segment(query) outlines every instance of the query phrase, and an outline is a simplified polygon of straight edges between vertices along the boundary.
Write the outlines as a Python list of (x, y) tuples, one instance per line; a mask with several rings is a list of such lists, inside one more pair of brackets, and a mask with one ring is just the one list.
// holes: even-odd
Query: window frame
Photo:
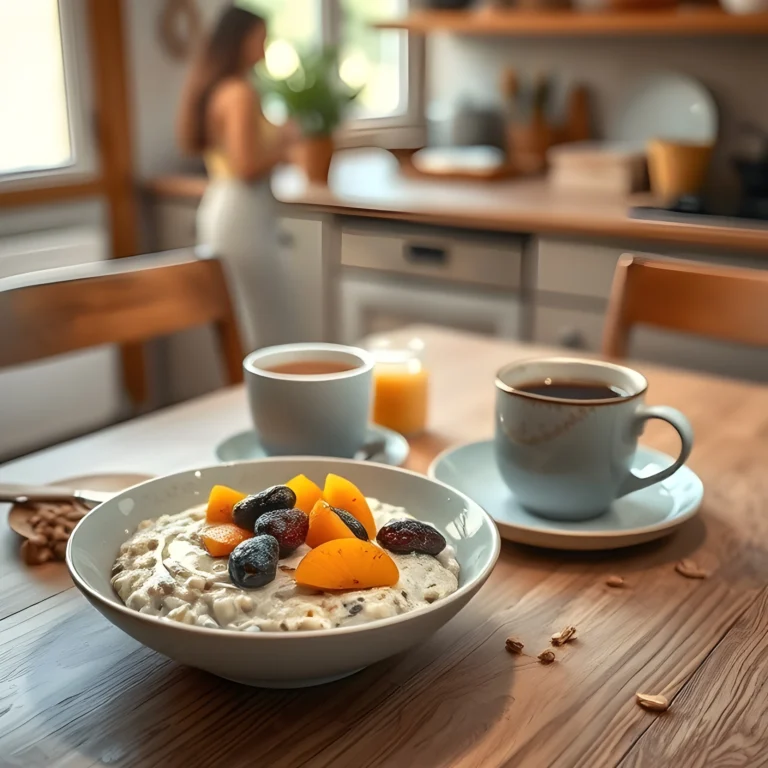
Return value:
[(71, 161), (65, 165), (6, 173), (0, 172), (0, 191), (29, 190), (54, 183), (75, 183), (93, 180), (98, 174), (99, 170), (94, 97), (91, 74), (91, 61), (88, 28), (88, 11), (85, 0), (57, 0), (61, 38), (65, 95), (71, 150)]
[[(401, 47), (401, 66), (400, 70), (401, 86), (405, 89), (406, 101), (405, 109), (402, 113), (378, 117), (360, 117), (347, 120), (336, 133), (337, 143), (341, 146), (358, 146), (375, 145), (390, 148), (411, 148), (423, 144), (426, 133), (424, 119), (424, 79), (425, 45), (423, 36), (413, 36), (402, 30), (406, 45)], [(323, 33), (330, 35), (323, 41), (332, 45), (340, 42), (343, 17), (340, 0), (320, 0), (323, 7)], [(405, 14), (409, 11), (413, 0), (406, 0)]]
[[(424, 111), (425, 75), (425, 42), (423, 36), (412, 36), (402, 31), (406, 45), (401, 47), (402, 58), (400, 71), (401, 85), (405, 90), (406, 102), (404, 111), (398, 114), (378, 117), (357, 117), (346, 120), (333, 134), (338, 147), (377, 146), (388, 148), (411, 148), (424, 146), (426, 134)], [(341, 0), (318, 0), (320, 33), (317, 44), (321, 46), (338, 45), (341, 40), (343, 17)], [(413, 4), (413, 0), (406, 0), (405, 14)]]

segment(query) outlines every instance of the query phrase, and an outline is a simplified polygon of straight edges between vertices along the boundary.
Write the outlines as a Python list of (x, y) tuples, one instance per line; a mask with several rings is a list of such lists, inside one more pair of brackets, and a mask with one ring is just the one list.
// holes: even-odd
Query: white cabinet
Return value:
[(584, 309), (556, 307), (537, 303), (534, 310), (534, 330), (533, 341), (539, 344), (587, 351), (600, 352), (604, 319), (604, 312)]
[(340, 238), (341, 275), (339, 311), (341, 340), (349, 344), (371, 334), (391, 331), (408, 324), (421, 323), (433, 324), (509, 338), (520, 338), (522, 324), (520, 291), (522, 283), (524, 239), (513, 235), (496, 235), (397, 222), (348, 219), (342, 220)]
[(150, 209), (150, 215), (152, 230), (152, 240), (151, 251), (156, 252), (194, 246), (196, 243), (196, 219), (198, 203), (196, 200), (177, 199), (157, 199)]
[(278, 235), (278, 244), (282, 282), (289, 289), (286, 299), (286, 310), (281, 320), (280, 343), (316, 341), (327, 341), (330, 334), (326, 317), (326, 298), (329, 294), (330, 280), (324, 255), (331, 233), (327, 232), (328, 226), (322, 219), (284, 217), (279, 220)]
[(410, 324), (425, 324), (440, 325), (463, 330), (514, 339), (520, 338), (521, 306), (518, 297), (512, 294), (498, 293), (448, 285), (437, 285), (426, 283), (410, 284), (393, 277), (362, 275), (358, 272), (346, 271), (341, 278), (341, 341), (352, 345), (370, 334), (389, 332)]

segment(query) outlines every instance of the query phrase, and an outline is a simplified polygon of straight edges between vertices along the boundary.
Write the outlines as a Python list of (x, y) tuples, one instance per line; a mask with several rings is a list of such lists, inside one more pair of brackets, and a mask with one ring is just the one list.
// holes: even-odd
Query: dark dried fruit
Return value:
[(351, 617), (359, 613), (363, 610), (363, 605), (360, 603), (356, 603), (349, 607), (348, 612)]
[(233, 519), (236, 525), (247, 530), (254, 530), (255, 523), (261, 515), (273, 510), (294, 508), (296, 503), (296, 495), (291, 489), (285, 486), (273, 486), (257, 494), (248, 496), (235, 504), (232, 511)]
[(260, 516), (256, 522), (254, 530), (257, 535), (266, 534), (273, 536), (278, 541), (280, 557), (286, 557), (292, 553), (305, 542), (309, 527), (309, 517), (299, 509), (281, 509), (267, 512)]
[(377, 535), (377, 542), (383, 547), (389, 551), (402, 554), (417, 553), (437, 555), (446, 547), (446, 540), (435, 528), (416, 520), (405, 519), (392, 521), (381, 528)]
[(334, 507), (330, 508), (345, 524), (357, 538), (365, 541), (369, 541), (367, 533), (363, 525), (352, 515), (348, 512), (342, 509)]
[(231, 582), (237, 586), (246, 589), (252, 589), (261, 587), (273, 581), (276, 575), (279, 553), (279, 544), (273, 536), (267, 535), (258, 535), (239, 544), (229, 556), (228, 565), (228, 571)]

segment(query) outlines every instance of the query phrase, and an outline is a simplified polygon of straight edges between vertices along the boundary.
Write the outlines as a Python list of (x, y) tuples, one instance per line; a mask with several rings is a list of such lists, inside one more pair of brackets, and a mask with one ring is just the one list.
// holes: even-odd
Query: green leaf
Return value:
[(339, 78), (337, 50), (332, 46), (318, 51), (305, 52), (299, 55), (299, 68), (286, 79), (272, 78), (263, 66), (257, 71), (257, 84), (261, 93), (273, 95), (282, 101), (289, 116), (296, 121), (305, 136), (328, 136), (341, 123), (349, 106), (357, 97), (362, 89), (352, 89)]

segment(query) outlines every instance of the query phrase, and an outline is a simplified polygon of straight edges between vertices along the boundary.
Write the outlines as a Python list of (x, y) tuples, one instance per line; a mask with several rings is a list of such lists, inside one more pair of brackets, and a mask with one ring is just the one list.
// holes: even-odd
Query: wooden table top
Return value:
[[(505, 543), (497, 568), (476, 598), (425, 645), (342, 681), (314, 689), (278, 691), (252, 689), (179, 666), (122, 634), (85, 602), (60, 564), (28, 569), (17, 558), (18, 543), (5, 525), (0, 530), (0, 766), (93, 766), (395, 766), (491, 768), (495, 766), (768, 766), (768, 513), (768, 387), (639, 365), (650, 379), (649, 402), (670, 404), (687, 412), (697, 434), (691, 465), (705, 483), (703, 512), (670, 538), (629, 550), (595, 554), (551, 552)], [(249, 423), (243, 391), (233, 388), (124, 424), (0, 467), (0, 481), (44, 482), (71, 475), (108, 471), (162, 473), (213, 462), (216, 443)], [(502, 363), (537, 352), (531, 347), (420, 327), (433, 377), (429, 434), (414, 441), (409, 467), (424, 471), (437, 451), (452, 443), (488, 437), (492, 432), (493, 374)], [(578, 640), (564, 647), (549, 667), (536, 662), (552, 634), (571, 623), (578, 628)], [(643, 441), (669, 453), (677, 448), (672, 430), (653, 423)], [(635, 702), (635, 692), (663, 694), (672, 702), (664, 714), (645, 712)], [(685, 579), (673, 567), (687, 556), (712, 573), (704, 580)], [(510, 634), (523, 639), (526, 655), (512, 656), (503, 647)], [(612, 573), (625, 577), (627, 588), (611, 589), (604, 583)]]
[[(637, 242), (747, 251), (761, 257), (768, 253), (768, 229), (758, 222), (751, 226), (729, 226), (700, 223), (682, 223), (635, 219), (628, 215), (629, 205), (648, 205), (654, 202), (649, 194), (626, 196), (556, 189), (543, 178), (520, 178), (491, 182), (450, 181), (414, 178), (402, 174), (394, 155), (384, 150), (367, 148), (341, 151), (336, 154), (328, 185), (308, 184), (303, 173), (293, 166), (280, 167), (272, 176), (272, 188), (277, 200), (312, 210), (354, 216), (372, 217), (489, 231), (555, 235), (596, 239), (621, 239), (628, 248)], [(155, 195), (199, 199), (208, 184), (205, 176), (161, 176), (144, 182), (143, 189)]]

